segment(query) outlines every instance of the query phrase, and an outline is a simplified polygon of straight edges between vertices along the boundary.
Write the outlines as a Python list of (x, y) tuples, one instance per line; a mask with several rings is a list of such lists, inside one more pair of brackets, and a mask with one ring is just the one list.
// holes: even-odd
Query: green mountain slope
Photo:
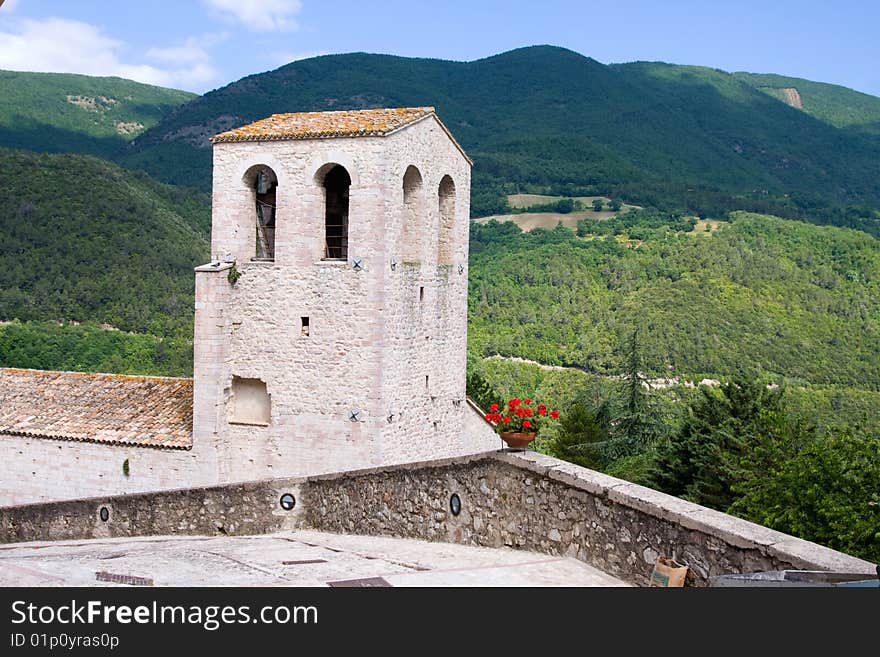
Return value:
[(46, 322), (15, 322), (0, 322), (0, 367), (13, 367), (49, 370), (97, 372), (142, 375), (173, 376), (192, 376), (193, 338), (181, 335), (161, 337), (150, 334), (132, 333), (110, 329), (91, 323), (82, 324)]
[(68, 74), (0, 71), (0, 147), (17, 148), (49, 152), (68, 152), (108, 156), (120, 149), (130, 140), (158, 123), (161, 118), (177, 107), (196, 97), (193, 93), (147, 85), (115, 77), (96, 77)]
[(646, 367), (655, 376), (732, 376), (743, 370), (769, 379), (845, 385), (880, 391), (880, 241), (861, 232), (833, 227), (822, 227), (766, 216), (736, 212), (732, 223), (712, 232), (640, 228), (639, 239), (622, 246), (614, 236), (577, 238), (567, 228), (519, 234), (515, 226), (473, 225), (469, 305), (469, 349), (476, 355), (518, 356), (553, 365), (569, 364), (606, 375), (620, 372), (627, 335), (639, 326)]
[(852, 128), (880, 136), (880, 98), (852, 90), (841, 86), (772, 74), (758, 74), (738, 72), (734, 74), (736, 78), (776, 98), (791, 103), (791, 94), (786, 94), (784, 90), (796, 90), (804, 112), (834, 126), (841, 128)]
[(503, 207), (503, 192), (525, 191), (616, 195), (641, 205), (660, 205), (716, 214), (731, 209), (771, 210), (792, 217), (807, 216), (838, 224), (859, 225), (825, 210), (830, 206), (865, 204), (880, 208), (880, 140), (851, 134), (778, 101), (731, 74), (709, 69), (645, 63), (607, 66), (562, 48), (543, 46), (517, 50), (468, 63), (362, 54), (332, 55), (295, 62), (274, 71), (248, 77), (189, 102), (136, 140), (119, 161), (170, 182), (184, 180), (209, 188), (211, 134), (279, 112), (432, 104), (475, 160), (473, 200), (474, 215), (496, 214)]
[(40, 154), (0, 149), (0, 320), (69, 320), (106, 322), (120, 329), (166, 335), (180, 331), (187, 336), (191, 330), (193, 299), (193, 266), (208, 260), (209, 199), (204, 194), (160, 184), (144, 176), (89, 156)]

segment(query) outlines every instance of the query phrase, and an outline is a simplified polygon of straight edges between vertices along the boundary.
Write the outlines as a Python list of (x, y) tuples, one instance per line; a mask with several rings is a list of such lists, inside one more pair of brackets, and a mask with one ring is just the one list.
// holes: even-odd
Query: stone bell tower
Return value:
[(477, 452), (498, 447), (491, 433), (469, 431), (465, 390), (470, 160), (430, 107), (280, 114), (213, 137), (212, 263), (197, 268), (194, 364), (194, 444), (216, 444), (220, 481), (319, 473)]

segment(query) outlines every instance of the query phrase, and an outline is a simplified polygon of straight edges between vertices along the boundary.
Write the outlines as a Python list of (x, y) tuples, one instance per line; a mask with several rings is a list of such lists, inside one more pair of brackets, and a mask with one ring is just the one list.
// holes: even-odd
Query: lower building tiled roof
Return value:
[(133, 446), (172, 449), (188, 449), (192, 448), (193, 379), (0, 368), (0, 434)]

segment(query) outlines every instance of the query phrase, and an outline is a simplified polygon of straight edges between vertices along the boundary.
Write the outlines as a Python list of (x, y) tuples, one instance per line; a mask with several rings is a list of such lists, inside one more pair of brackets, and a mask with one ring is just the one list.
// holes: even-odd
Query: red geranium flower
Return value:
[(558, 411), (550, 411), (548, 407), (538, 399), (530, 398), (511, 397), (505, 402), (489, 404), (490, 411), (486, 417), (492, 424), (495, 432), (503, 434), (507, 432), (522, 432), (539, 433), (544, 430), (546, 424), (550, 419), (549, 414), (555, 421), (560, 415)]

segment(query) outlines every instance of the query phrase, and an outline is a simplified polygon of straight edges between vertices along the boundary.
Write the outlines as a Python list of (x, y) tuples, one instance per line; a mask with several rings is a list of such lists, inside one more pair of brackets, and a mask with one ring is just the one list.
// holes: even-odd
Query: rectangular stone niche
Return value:
[(263, 426), (269, 425), (271, 418), (271, 398), (267, 391), (266, 384), (262, 380), (251, 378), (244, 378), (233, 376), (231, 392), (229, 423)]

